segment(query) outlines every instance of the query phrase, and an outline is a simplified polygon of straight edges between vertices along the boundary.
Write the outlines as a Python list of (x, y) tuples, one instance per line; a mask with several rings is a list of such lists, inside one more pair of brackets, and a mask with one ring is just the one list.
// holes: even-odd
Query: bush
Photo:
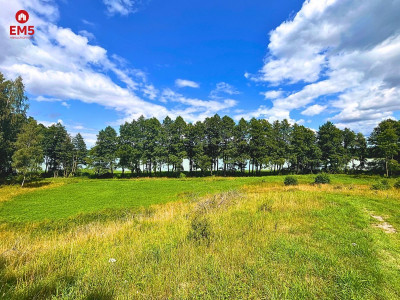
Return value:
[(191, 230), (189, 233), (188, 238), (194, 240), (198, 242), (205, 241), (210, 242), (211, 236), (211, 234), (212, 236), (210, 223), (208, 221), (205, 217), (195, 216), (197, 217), (194, 217), (191, 223)]
[(314, 183), (321, 184), (328, 184), (330, 183), (330, 179), (329, 175), (325, 173), (320, 173), (322, 174), (317, 175), (315, 179)]
[(182, 172), (179, 174), (179, 178), (186, 178), (186, 174)]
[(272, 211), (272, 207), (271, 203), (265, 203), (261, 204), (258, 208), (258, 211), (263, 212), (270, 212)]
[(400, 189), (400, 180), (399, 180), (394, 184), (394, 188), (399, 189)]
[(287, 176), (286, 178), (285, 176), (284, 183), (287, 186), (294, 185), (298, 185), (298, 181), (297, 178), (296, 178), (292, 176)]
[(372, 185), (371, 188), (373, 190), (389, 190), (391, 187), (388, 181), (388, 180), (385, 179), (380, 182)]

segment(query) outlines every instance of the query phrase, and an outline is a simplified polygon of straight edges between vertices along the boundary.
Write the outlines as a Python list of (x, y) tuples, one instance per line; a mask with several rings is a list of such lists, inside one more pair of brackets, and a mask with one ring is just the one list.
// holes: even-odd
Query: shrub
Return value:
[(394, 188), (399, 189), (400, 189), (400, 180), (399, 180), (394, 184)]
[(372, 185), (371, 188), (373, 190), (387, 190), (391, 188), (390, 184), (389, 184), (388, 180), (385, 179), (383, 180), (382, 181)]
[(271, 203), (265, 203), (261, 204), (258, 208), (258, 211), (263, 212), (270, 212), (272, 211), (272, 207)]
[(330, 183), (330, 179), (329, 175), (325, 173), (320, 173), (322, 174), (317, 175), (315, 179), (314, 183), (321, 184), (328, 184)]
[(182, 172), (179, 174), (179, 178), (186, 178), (186, 174)]
[(298, 181), (297, 178), (296, 178), (292, 176), (287, 176), (286, 178), (285, 176), (284, 183), (287, 186), (294, 185), (298, 185)]
[(211, 227), (209, 221), (204, 217), (197, 216), (195, 217), (194, 217), (191, 223), (191, 230), (189, 233), (188, 238), (194, 240), (198, 242), (202, 241), (206, 241), (209, 242), (211, 238), (212, 233), (211, 232)]

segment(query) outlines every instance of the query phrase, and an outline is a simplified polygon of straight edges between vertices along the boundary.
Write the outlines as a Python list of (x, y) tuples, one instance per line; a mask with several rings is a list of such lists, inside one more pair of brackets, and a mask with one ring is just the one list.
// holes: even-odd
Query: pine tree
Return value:
[(233, 165), (234, 161), (232, 159), (234, 155), (234, 150), (233, 152), (234, 147), (233, 140), (234, 133), (235, 123), (233, 119), (227, 116), (224, 116), (221, 121), (221, 155), (223, 162), (223, 169), (224, 175), (226, 174), (227, 170), (227, 168), (232, 169), (234, 164)]
[(97, 137), (96, 145), (94, 150), (91, 152), (94, 157), (94, 162), (97, 166), (100, 171), (110, 170), (111, 174), (113, 174), (116, 163), (118, 142), (117, 135), (116, 131), (112, 127), (108, 126), (105, 129), (100, 131)]
[(161, 130), (161, 123), (155, 118), (151, 118), (144, 121), (143, 126), (144, 124), (143, 131), (143, 154), (142, 156), (144, 161), (142, 162), (146, 165), (146, 169), (152, 174), (152, 170), (156, 170), (157, 166), (158, 157), (160, 152), (161, 142), (161, 136), (160, 138)]
[(344, 155), (343, 139), (343, 135), (341, 130), (336, 127), (332, 122), (327, 122), (320, 127), (318, 133), (318, 145), (322, 152), (322, 156), (321, 159), (324, 166), (325, 170), (330, 171), (336, 172), (340, 170), (344, 163), (343, 155)]
[(162, 127), (162, 133), (161, 142), (164, 148), (164, 156), (163, 161), (166, 163), (168, 172), (170, 172), (170, 167), (172, 155), (172, 130), (173, 120), (168, 116), (163, 120)]
[(251, 159), (252, 173), (254, 172), (254, 168), (257, 175), (261, 170), (262, 166), (265, 161), (266, 156), (267, 137), (264, 130), (266, 128), (263, 124), (266, 120), (260, 120), (252, 118), (249, 123), (249, 146), (248, 144), (249, 154)]
[(349, 129), (350, 128), (345, 128), (343, 131), (343, 151), (344, 149), (343, 156), (343, 163), (345, 167), (345, 171), (347, 172), (349, 162), (354, 160), (355, 154), (355, 142), (356, 136), (355, 132)]
[(303, 173), (308, 169), (311, 173), (317, 166), (319, 161), (320, 155), (320, 151), (316, 143), (316, 138), (315, 134), (312, 130), (301, 125), (295, 124), (291, 133), (290, 150), (290, 155), (291, 163), (297, 174), (298, 173)]
[(57, 177), (59, 172), (61, 169), (66, 177), (72, 169), (72, 158), (73, 147), (72, 143), (71, 138), (65, 128), (60, 122), (47, 128), (44, 132), (44, 138), (42, 144), (43, 149), (44, 153), (47, 170), (53, 172), (53, 176)]
[(233, 152), (233, 158), (234, 164), (238, 167), (242, 174), (244, 174), (247, 162), (249, 159), (249, 125), (245, 119), (241, 118), (237, 125), (236, 125), (234, 129), (233, 140), (234, 147)]
[(73, 159), (72, 174), (75, 174), (79, 166), (86, 164), (86, 159), (88, 151), (87, 150), (86, 144), (81, 134), (79, 133), (72, 139), (73, 149)]
[(367, 140), (366, 139), (362, 133), (357, 133), (354, 144), (354, 158), (358, 160), (359, 162), (357, 169), (361, 170), (364, 169), (366, 164), (368, 152), (367, 144)]
[(206, 150), (205, 155), (211, 158), (211, 164), (210, 169), (212, 174), (213, 171), (218, 171), (218, 158), (220, 157), (221, 133), (221, 120), (220, 115), (216, 114), (212, 117), (206, 118), (204, 122), (205, 135), (206, 141)]
[(194, 138), (193, 143), (193, 167), (196, 169), (200, 169), (202, 173), (207, 171), (211, 169), (212, 165), (212, 158), (207, 155), (207, 142), (206, 135), (205, 126), (204, 122), (197, 121), (193, 127), (193, 133)]
[(185, 141), (186, 129), (187, 125), (185, 121), (184, 121), (182, 117), (178, 116), (172, 124), (170, 129), (171, 134), (171, 138), (170, 151), (169, 161), (173, 166), (173, 170), (178, 172), (182, 170), (183, 159), (186, 157), (185, 145)]
[(394, 158), (399, 154), (400, 146), (400, 138), (398, 134), (400, 131), (398, 122), (390, 119), (382, 122), (374, 129), (371, 135), (369, 140), (374, 148), (374, 154), (378, 157), (384, 158), (384, 165), (386, 176), (388, 177), (390, 173), (390, 169), (391, 165), (397, 165), (398, 161)]

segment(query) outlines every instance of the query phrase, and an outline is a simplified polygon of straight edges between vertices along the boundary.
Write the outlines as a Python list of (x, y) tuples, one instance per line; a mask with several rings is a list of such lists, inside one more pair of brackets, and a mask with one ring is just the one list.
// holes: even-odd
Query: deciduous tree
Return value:
[(38, 172), (43, 161), (43, 153), (41, 145), (42, 137), (41, 130), (38, 126), (35, 120), (31, 118), (27, 123), (22, 126), (21, 131), (18, 135), (15, 144), (15, 148), (16, 150), (12, 158), (13, 162), (13, 166), (17, 171), (17, 172), (22, 174), (23, 178), (21, 186), (23, 186), (27, 175)]

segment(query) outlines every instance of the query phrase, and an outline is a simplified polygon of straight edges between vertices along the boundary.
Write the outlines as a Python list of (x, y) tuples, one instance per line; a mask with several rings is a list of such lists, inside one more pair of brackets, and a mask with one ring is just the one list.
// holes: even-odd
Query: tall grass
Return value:
[[(397, 299), (400, 295), (399, 268), (400, 246), (398, 234), (388, 234), (375, 227), (371, 212), (381, 215), (396, 228), (400, 228), (400, 194), (398, 190), (373, 191), (365, 184), (348, 184), (348, 178), (343, 179), (344, 184), (334, 177), (330, 186), (312, 186), (312, 177), (298, 177), (301, 184), (295, 187), (285, 187), (281, 176), (268, 181), (241, 182), (233, 188), (224, 187), (212, 193), (202, 191), (200, 179), (198, 186), (184, 192), (175, 201), (135, 209), (123, 217), (78, 221), (83, 215), (69, 215), (69, 220), (74, 223), (65, 230), (47, 226), (41, 221), (24, 219), (20, 226), (12, 226), (5, 220), (0, 227), (0, 297), (7, 299), (160, 299), (219, 298), (288, 299)], [(29, 193), (31, 200), (36, 193), (43, 199), (50, 190)], [(4, 202), (11, 203), (21, 201), (18, 196)], [(163, 184), (175, 185), (177, 181), (167, 180)], [(159, 182), (150, 180), (155, 190)], [(68, 185), (54, 188), (70, 190)], [(62, 222), (62, 218), (53, 222)]]

